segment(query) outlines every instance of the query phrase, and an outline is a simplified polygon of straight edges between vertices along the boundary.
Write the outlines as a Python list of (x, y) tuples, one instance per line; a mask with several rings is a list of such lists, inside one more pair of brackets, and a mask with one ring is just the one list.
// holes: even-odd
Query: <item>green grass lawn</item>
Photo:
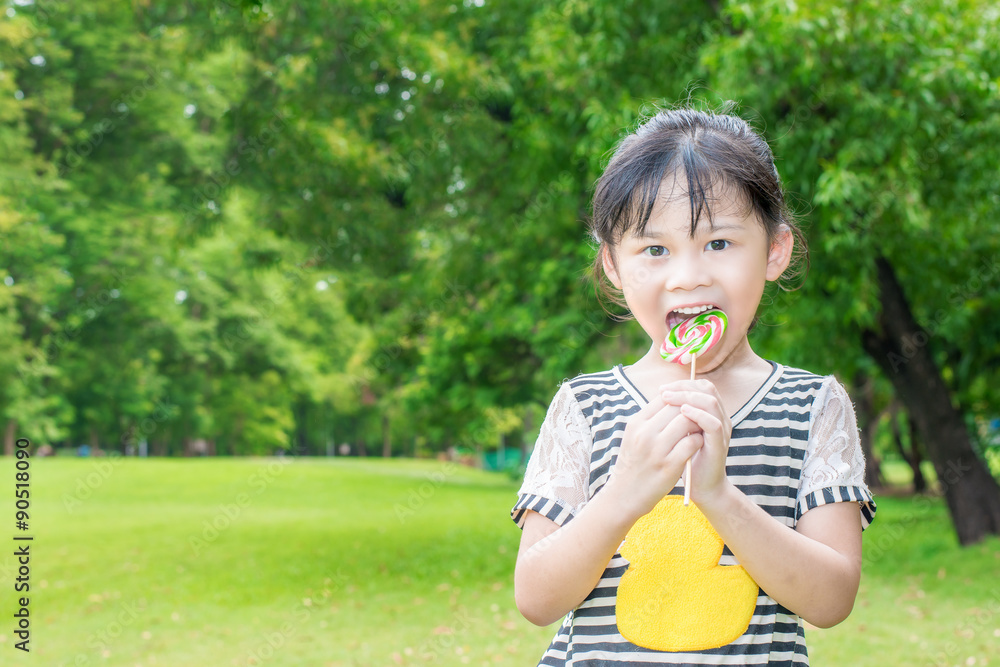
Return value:
[[(221, 459), (33, 459), (32, 463), (31, 654), (14, 650), (13, 502), (3, 503), (9, 517), (0, 569), (0, 664), (75, 665), (302, 665), (335, 666), (452, 665), (534, 665), (555, 628), (536, 628), (520, 618), (513, 605), (512, 573), (519, 532), (507, 516), (518, 485), (505, 477), (432, 461)], [(939, 500), (881, 498), (878, 520), (866, 533), (865, 577), (853, 615), (838, 628), (807, 631), (813, 666), (854, 665), (1000, 665), (1000, 540), (994, 539), (968, 549), (959, 549)], [(13, 489), (13, 461), (5, 458), (0, 476)]]

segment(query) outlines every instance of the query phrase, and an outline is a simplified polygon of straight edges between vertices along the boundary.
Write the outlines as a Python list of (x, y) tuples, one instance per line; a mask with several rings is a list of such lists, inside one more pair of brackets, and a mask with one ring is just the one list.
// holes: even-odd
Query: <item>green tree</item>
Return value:
[[(5, 68), (0, 80), (0, 140), (5, 157), (0, 165), (0, 328), (5, 343), (0, 350), (0, 371), (5, 379), (0, 392), (0, 420), (3, 424), (4, 454), (12, 454), (16, 436), (44, 440), (60, 438), (73, 409), (63, 396), (64, 373), (51, 359), (50, 349), (60, 329), (53, 304), (66, 296), (72, 283), (64, 268), (65, 238), (49, 226), (45, 211), (35, 204), (41, 200), (54, 201), (65, 193), (50, 162), (33, 150), (37, 126), (54, 125), (74, 116), (62, 106), (67, 90), (64, 82), (42, 87), (40, 70), (49, 62), (46, 57), (58, 61), (66, 53), (49, 39), (32, 39), (34, 33), (26, 17), (0, 22), (0, 60)], [(25, 76), (11, 76), (11, 72), (23, 72)]]
[[(80, 12), (68, 5), (30, 4), (11, 7), (0, 21), (0, 52), (5, 68), (0, 136), (9, 150), (0, 187), (0, 276), (0, 326), (17, 341), (0, 352), (0, 366), (11, 371), (0, 398), (9, 446), (15, 432), (49, 440), (87, 441), (119, 449), (149, 438), (160, 453), (181, 452), (194, 439), (228, 438), (229, 452), (266, 451), (290, 445), (295, 403), (352, 411), (354, 396), (338, 387), (339, 366), (354, 353), (349, 337), (359, 330), (343, 313), (341, 290), (317, 291), (316, 284), (330, 270), (315, 266), (312, 247), (258, 232), (252, 194), (240, 189), (241, 171), (266, 160), (271, 141), (263, 134), (244, 139), (228, 130), (254, 102), (239, 73), (249, 59), (236, 36), (206, 46), (204, 28), (185, 9), (152, 17), (121, 3), (99, 2)], [(209, 29), (235, 12), (207, 13)]]
[(158, 452), (177, 453), (199, 438), (223, 452), (318, 451), (335, 437), (400, 452), (411, 428), (430, 446), (493, 447), (501, 435), (535, 419), (561, 378), (623, 359), (643, 346), (635, 327), (618, 327), (600, 311), (584, 271), (594, 252), (583, 232), (592, 184), (616, 139), (652, 101), (737, 99), (769, 137), (789, 190), (801, 197), (814, 268), (800, 293), (775, 295), (755, 336), (768, 356), (853, 379), (880, 369), (897, 393), (936, 465), (963, 544), (999, 529), (1000, 493), (979, 457), (968, 423), (996, 415), (997, 397), (996, 238), (986, 230), (998, 207), (991, 147), (998, 140), (996, 23), (989, 7), (921, 0), (886, 9), (871, 3), (801, 7), (778, 3), (509, 3), (502, 8), (361, 0), (333, 5), (315, 0), (279, 6), (253, 2), (124, 5), (101, 0), (83, 10), (67, 5), (14, 5), (0, 21), (0, 140), (10, 156), (0, 168), (0, 330), (19, 341), (0, 350), (0, 368), (17, 374), (0, 392), (0, 411), (8, 441), (24, 428), (41, 438), (91, 439), (121, 447), (147, 436)]
[(983, 397), (984, 386), (995, 386), (997, 353), (995, 313), (1000, 275), (995, 259), (1000, 248), (995, 234), (985, 232), (1000, 211), (993, 146), (1000, 138), (998, 82), (1000, 67), (991, 47), (1000, 37), (997, 22), (981, 20), (988, 7), (925, 1), (905, 3), (889, 12), (876, 3), (790, 5), (779, 3), (732, 3), (723, 14), (734, 30), (721, 32), (704, 49), (701, 62), (713, 88), (735, 98), (761, 117), (789, 188), (811, 204), (808, 219), (813, 255), (812, 276), (786, 313), (789, 320), (809, 323), (790, 350), (803, 356), (827, 349), (827, 366), (851, 373), (858, 351), (864, 350), (892, 383), (934, 462), (960, 542), (967, 544), (1000, 532), (1000, 489), (982, 460), (967, 424), (973, 410), (996, 404), (996, 394), (974, 408), (974, 396)]

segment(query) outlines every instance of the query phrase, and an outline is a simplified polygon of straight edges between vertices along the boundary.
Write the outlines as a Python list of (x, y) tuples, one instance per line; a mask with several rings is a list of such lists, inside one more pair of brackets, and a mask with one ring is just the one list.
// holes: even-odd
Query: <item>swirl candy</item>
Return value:
[[(729, 321), (723, 310), (711, 309), (681, 322), (672, 328), (661, 346), (660, 353), (665, 360), (675, 363), (691, 364), (691, 381), (696, 378), (696, 359), (714, 346), (722, 338)], [(683, 505), (687, 506), (690, 501), (690, 491), (692, 475), (690, 459), (685, 463), (684, 478), (684, 494)]]
[(692, 363), (694, 359), (711, 349), (722, 337), (728, 324), (728, 318), (722, 310), (712, 309), (685, 320), (673, 327), (668, 334), (660, 348), (660, 354), (666, 360), (674, 363), (685, 364)]

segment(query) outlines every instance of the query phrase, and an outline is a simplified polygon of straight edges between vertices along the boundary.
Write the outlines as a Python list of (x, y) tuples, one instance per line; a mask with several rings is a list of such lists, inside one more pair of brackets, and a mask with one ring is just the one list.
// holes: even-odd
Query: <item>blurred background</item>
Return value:
[[(682, 103), (712, 109), (728, 101), (768, 139), (809, 242), (811, 265), (798, 290), (767, 292), (752, 343), (764, 357), (840, 377), (853, 396), (880, 511), (866, 538), (865, 577), (854, 615), (840, 626), (808, 635), (815, 665), (1000, 665), (1000, 227), (1000, 9), (988, 2), (584, 2), (224, 2), (12, 0), (0, 18), (0, 410), (7, 488), (13, 490), (15, 440), (30, 440), (33, 549), (31, 654), (16, 649), (17, 634), (0, 622), (0, 661), (55, 665), (254, 665), (535, 664), (554, 629), (530, 627), (513, 609), (511, 576), (519, 533), (507, 516), (545, 409), (562, 379), (636, 360), (648, 345), (639, 326), (611, 319), (594, 295), (586, 224), (592, 187), (616, 142), (656, 108)], [(4, 588), (13, 586), (17, 565), (10, 555), (0, 562)], [(13, 592), (0, 599), (2, 619), (16, 610)]]

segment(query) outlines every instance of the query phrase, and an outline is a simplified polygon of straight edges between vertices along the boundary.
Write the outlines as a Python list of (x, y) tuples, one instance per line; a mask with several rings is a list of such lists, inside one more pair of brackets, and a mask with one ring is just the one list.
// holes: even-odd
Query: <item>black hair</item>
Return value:
[(643, 234), (659, 197), (661, 185), (669, 175), (675, 176), (675, 185), (683, 186), (690, 203), (692, 237), (703, 214), (712, 219), (713, 189), (733, 188), (744, 206), (762, 223), (770, 242), (775, 242), (785, 226), (792, 234), (797, 255), (808, 263), (805, 240), (790, 209), (768, 144), (746, 121), (734, 115), (684, 108), (659, 111), (619, 142), (605, 170), (596, 183), (590, 227), (591, 234), (599, 245), (592, 271), (600, 294), (625, 307), (623, 295), (608, 282), (603, 270), (602, 255), (606, 247), (613, 251), (626, 234)]

